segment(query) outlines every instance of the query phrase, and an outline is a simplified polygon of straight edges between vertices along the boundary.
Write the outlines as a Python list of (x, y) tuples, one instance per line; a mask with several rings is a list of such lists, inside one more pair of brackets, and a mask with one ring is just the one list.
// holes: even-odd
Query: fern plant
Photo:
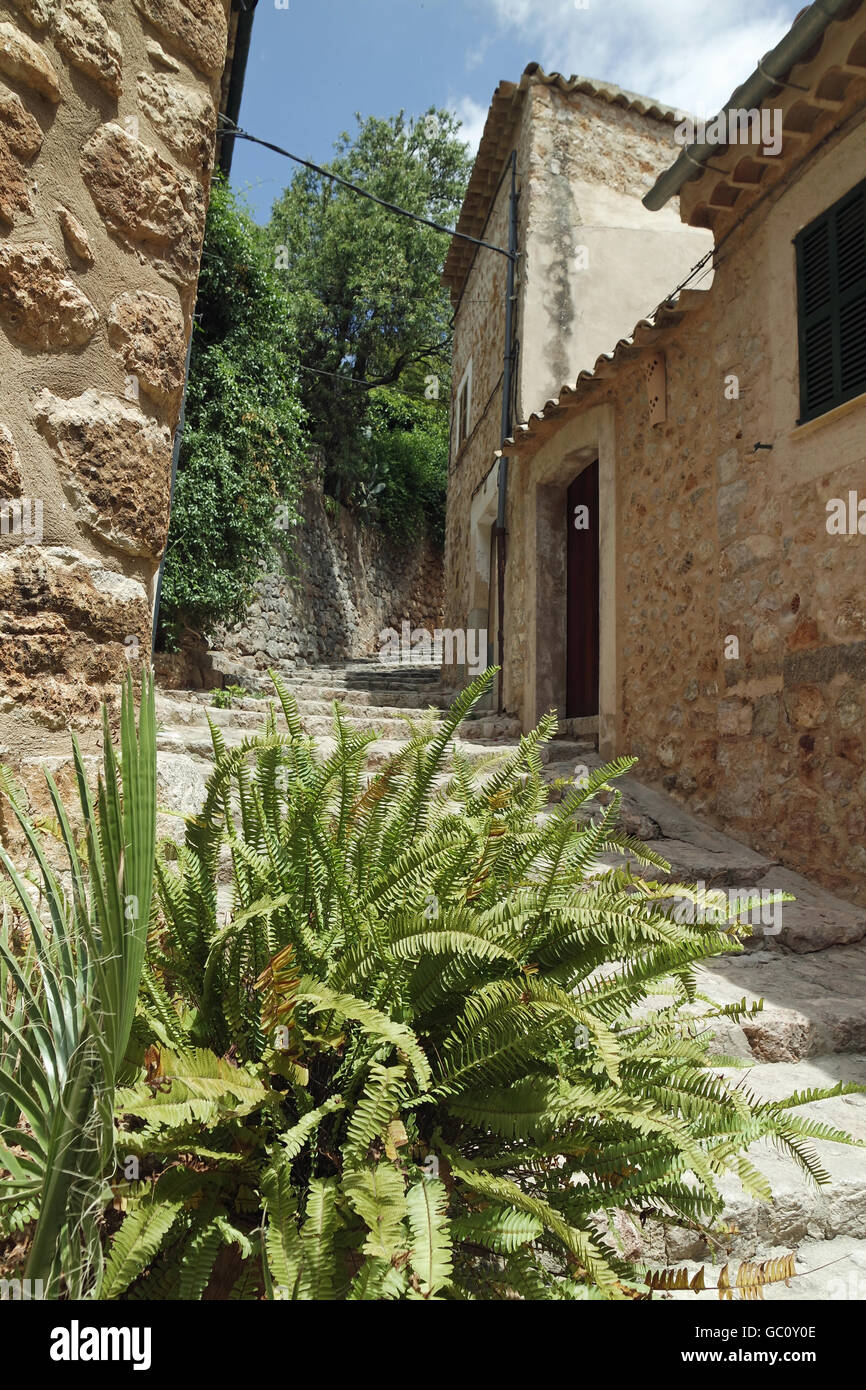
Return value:
[[(722, 1078), (709, 1051), (714, 1020), (746, 1012), (700, 1001), (694, 969), (706, 957), (741, 949), (737, 921), (709, 925), (676, 922), (668, 902), (694, 889), (648, 881), (628, 865), (605, 869), (601, 856), (614, 852), (662, 870), (665, 861), (616, 829), (621, 796), (612, 785), (633, 763), (618, 759), (550, 808), (539, 755), (556, 728), (549, 716), (513, 750), (480, 763), (453, 746), (460, 723), (488, 686), (490, 672), (467, 689), (440, 723), (414, 729), (405, 747), (375, 772), (369, 766), (370, 734), (348, 728), (336, 709), (331, 751), (318, 752), (289, 693), (274, 676), (286, 730), (271, 707), (266, 730), (231, 751), (213, 726), (214, 766), (201, 815), (191, 819), (177, 858), (158, 864), (158, 917), (149, 945), (138, 1037), (160, 1064), (117, 1099), (125, 1144), (143, 1172), (115, 1189), (127, 1215), (108, 1258), (105, 1296), (327, 1299), (577, 1299), (649, 1297), (653, 1285), (617, 1251), (614, 1214), (707, 1228), (721, 1212), (720, 1178), (732, 1172), (755, 1197), (770, 1197), (766, 1180), (746, 1152), (760, 1138), (782, 1147), (817, 1183), (827, 1180), (809, 1140), (848, 1137), (795, 1111), (848, 1085), (768, 1103)], [(602, 812), (586, 822), (586, 808), (602, 791), (614, 793)]]

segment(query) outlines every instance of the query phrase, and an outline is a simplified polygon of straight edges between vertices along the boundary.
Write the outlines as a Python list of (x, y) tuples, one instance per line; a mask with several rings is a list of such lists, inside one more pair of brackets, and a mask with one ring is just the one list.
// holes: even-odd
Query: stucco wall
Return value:
[(225, 61), (228, 0), (4, 0), (0, 0), (0, 336), (0, 500), (22, 500), (0, 539), (0, 751), (49, 747), (55, 730), (88, 720), (136, 653), (149, 660), (154, 582), (167, 531), (172, 444), (180, 403), (213, 154), (217, 95)]
[[(537, 716), (538, 662), (527, 658), (527, 630), (536, 644), (546, 627), (531, 577), (549, 562), (536, 541), (539, 489), (551, 474), (579, 471), (582, 448), (613, 470), (615, 489), (615, 586), (602, 610), (602, 648), (611, 647), (614, 676), (601, 710), (607, 752), (638, 754), (641, 774), (742, 839), (855, 901), (866, 902), (866, 598), (866, 534), (829, 535), (826, 506), (832, 498), (866, 497), (866, 397), (859, 398), (799, 428), (794, 235), (857, 182), (866, 166), (866, 122), (820, 147), (733, 232), (723, 248), (712, 289), (638, 358), (622, 363), (567, 410), (547, 443), (515, 462), (508, 522), (514, 562), (509, 575), (509, 660), (514, 670), (514, 700), (527, 725)], [(668, 420), (650, 425), (644, 365), (655, 351), (665, 353)]]
[(672, 126), (579, 92), (566, 97), (555, 88), (539, 83), (530, 89), (531, 144), (519, 329), (522, 345), (517, 418), (524, 420), (583, 370), (589, 369), (678, 285), (712, 244), (712, 236), (703, 230), (682, 226), (675, 203), (658, 214), (649, 213), (640, 200), (674, 152)]

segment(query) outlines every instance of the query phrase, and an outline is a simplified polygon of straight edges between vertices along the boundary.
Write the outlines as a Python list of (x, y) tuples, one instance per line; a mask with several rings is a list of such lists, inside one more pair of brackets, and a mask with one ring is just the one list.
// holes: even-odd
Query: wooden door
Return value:
[(599, 466), (597, 461), (582, 472), (569, 487), (567, 495), (567, 683), (566, 718), (597, 716), (599, 711)]

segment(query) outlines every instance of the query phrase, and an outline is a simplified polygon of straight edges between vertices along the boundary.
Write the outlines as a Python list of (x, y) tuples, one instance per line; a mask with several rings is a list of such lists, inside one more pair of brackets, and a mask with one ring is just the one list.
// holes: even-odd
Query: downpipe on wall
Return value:
[[(511, 154), (511, 191), (510, 195), (505, 337), (502, 409), (501, 448), (512, 433), (512, 397), (514, 370), (515, 344), (513, 339), (515, 286), (515, 271), (518, 241), (516, 149)], [(505, 580), (507, 553), (506, 538), (507, 495), (509, 460), (506, 454), (500, 458), (498, 476), (498, 499), (496, 528), (497, 546), (497, 663), (499, 667), (497, 712), (504, 713), (505, 620)]]

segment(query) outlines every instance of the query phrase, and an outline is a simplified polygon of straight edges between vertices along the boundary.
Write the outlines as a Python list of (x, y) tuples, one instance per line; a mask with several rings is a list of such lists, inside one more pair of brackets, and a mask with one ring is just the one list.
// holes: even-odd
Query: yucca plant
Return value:
[(694, 967), (708, 956), (739, 949), (739, 925), (676, 922), (669, 901), (694, 889), (646, 880), (628, 865), (605, 869), (600, 856), (614, 852), (663, 871), (664, 860), (617, 830), (619, 793), (587, 822), (587, 808), (633, 764), (619, 759), (550, 807), (539, 755), (556, 726), (549, 716), (513, 750), (479, 764), (453, 746), (459, 724), (489, 683), (490, 673), (469, 687), (442, 721), (414, 731), (406, 747), (375, 772), (367, 765), (374, 734), (351, 731), (336, 711), (332, 752), (320, 752), (304, 733), (296, 704), (275, 677), (286, 731), (271, 712), (265, 732), (230, 751), (214, 726), (214, 765), (202, 813), (188, 823), (185, 844), (158, 868), (159, 917), (149, 945), (142, 1040), (155, 1061), (147, 1079), (118, 1097), (125, 1146), (150, 1172), (117, 1188), (128, 1214), (109, 1257), (105, 1296), (184, 1297), (217, 1296), (317, 1299), (562, 1299), (648, 1296), (642, 1273), (617, 1252), (615, 1214), (705, 1228), (722, 1211), (719, 1178), (732, 1171), (755, 1197), (769, 1198), (767, 1182), (746, 1152), (760, 1138), (779, 1145), (819, 1183), (827, 1178), (807, 1140), (847, 1137), (791, 1109), (852, 1086), (765, 1103), (722, 1078), (709, 1051), (714, 1021), (746, 1012), (700, 1001)]
[(107, 712), (103, 720), (104, 759), (95, 802), (90, 791), (80, 747), (74, 740), (74, 762), (80, 806), (75, 829), (50, 772), (45, 773), (65, 862), (62, 872), (52, 865), (46, 834), (35, 831), (22, 795), (4, 771), (1, 782), (34, 861), (29, 871), (20, 870), (1, 846), (0, 860), (7, 876), (5, 927), (0, 933), (0, 1171), (0, 1234), (34, 1221), (25, 1275), (42, 1283), (44, 1297), (84, 1297), (98, 1286), (102, 1260), (99, 1218), (112, 1196), (109, 1180), (114, 1173), (114, 1095), (137, 1006), (153, 889), (156, 815), (155, 693), (150, 678), (143, 681), (139, 727), (136, 731), (132, 680), (128, 677), (122, 696), (119, 763), (113, 747)]

